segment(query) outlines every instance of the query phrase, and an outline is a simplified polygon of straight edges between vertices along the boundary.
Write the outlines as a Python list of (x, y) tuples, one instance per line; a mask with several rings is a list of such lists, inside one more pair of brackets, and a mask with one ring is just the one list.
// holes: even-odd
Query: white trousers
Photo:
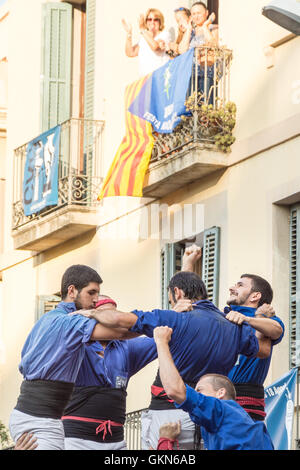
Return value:
[(126, 442), (124, 441), (109, 443), (101, 443), (83, 439), (77, 438), (73, 438), (67, 437), (69, 438), (65, 438), (65, 450), (127, 450)]
[(169, 410), (147, 410), (142, 412), (141, 419), (141, 429), (142, 450), (157, 449), (160, 426), (168, 422), (176, 422), (180, 420), (181, 424), (181, 432), (178, 437), (179, 447), (180, 450), (190, 450), (194, 449), (194, 437), (195, 425), (191, 420), (188, 413), (179, 409)]
[(62, 421), (60, 419), (42, 418), (32, 416), (14, 409), (10, 415), (9, 430), (12, 438), (15, 443), (24, 432), (31, 433), (37, 438), (37, 448), (34, 450), (64, 450), (64, 430)]

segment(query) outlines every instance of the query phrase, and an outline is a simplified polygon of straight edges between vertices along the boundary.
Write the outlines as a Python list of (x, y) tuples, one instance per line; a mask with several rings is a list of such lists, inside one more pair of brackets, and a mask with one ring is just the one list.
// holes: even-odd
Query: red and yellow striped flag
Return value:
[(137, 116), (129, 112), (128, 108), (139, 93), (150, 75), (147, 76), (134, 82), (127, 87), (125, 93), (125, 108), (126, 112), (125, 117), (126, 133), (120, 145), (105, 179), (100, 193), (98, 197), (98, 200), (111, 196), (129, 196), (142, 197), (142, 193), (145, 174), (149, 164), (153, 147), (152, 124)]

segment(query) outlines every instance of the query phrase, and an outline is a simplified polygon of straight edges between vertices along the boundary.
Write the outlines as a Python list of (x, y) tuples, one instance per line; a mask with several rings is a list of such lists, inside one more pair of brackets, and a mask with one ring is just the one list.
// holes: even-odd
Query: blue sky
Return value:
[(6, 3), (7, 0), (0, 0), (0, 6), (1, 6), (5, 3)]

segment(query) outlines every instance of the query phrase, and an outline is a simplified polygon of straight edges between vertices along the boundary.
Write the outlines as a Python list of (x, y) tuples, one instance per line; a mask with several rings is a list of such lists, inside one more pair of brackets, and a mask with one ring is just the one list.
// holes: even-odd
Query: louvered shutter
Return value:
[(203, 251), (202, 258), (202, 279), (206, 286), (208, 294), (208, 298), (216, 305), (218, 305), (219, 277), (219, 265), (220, 259), (219, 255), (220, 249), (220, 227), (214, 227), (204, 231)]
[(163, 249), (161, 253), (161, 304), (163, 309), (169, 309), (168, 292), (168, 285), (170, 280), (175, 273), (180, 271), (182, 263), (183, 249), (179, 242), (172, 244), (166, 244)]
[(37, 301), (36, 317), (36, 321), (40, 319), (44, 314), (54, 309), (59, 302), (61, 302), (61, 298), (59, 296), (55, 295), (50, 295), (52, 296), (38, 296)]
[(87, 0), (86, 17), (86, 47), (85, 70), (85, 85), (84, 108), (85, 125), (84, 132), (84, 152), (85, 156), (84, 167), (84, 173), (92, 177), (93, 147), (93, 126), (91, 121), (94, 119), (94, 97), (95, 75), (95, 43), (96, 21), (96, 0)]
[(291, 208), (290, 221), (290, 307), (289, 322), (290, 326), (289, 331), (290, 349), (290, 368), (296, 367), (300, 366), (300, 303), (299, 299), (300, 291), (300, 275), (299, 271), (300, 267), (300, 207)]
[(47, 3), (42, 5), (43, 10), (43, 23), (44, 27), (43, 31), (42, 70), (42, 107), (41, 111), (42, 127), (43, 132), (66, 120), (70, 119), (71, 115), (71, 58), (72, 36), (72, 6), (67, 3)]

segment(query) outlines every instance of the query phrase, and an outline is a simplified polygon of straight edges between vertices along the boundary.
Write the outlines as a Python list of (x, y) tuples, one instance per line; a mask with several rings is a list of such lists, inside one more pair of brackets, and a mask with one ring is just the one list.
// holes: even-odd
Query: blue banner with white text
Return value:
[(265, 388), (265, 397), (266, 425), (274, 446), (275, 450), (292, 450), (292, 436), (294, 413), (294, 409), (295, 391), (297, 379), (297, 368), (293, 368), (286, 374), (277, 381)]
[(60, 141), (60, 126), (56, 126), (42, 134), (27, 144), (23, 184), (23, 200), (24, 214), (28, 216), (39, 212), (43, 209), (49, 206), (57, 205), (58, 201), (58, 169)]
[(171, 133), (181, 120), (181, 116), (185, 114), (190, 114), (186, 111), (185, 102), (187, 97), (187, 93), (191, 78), (194, 49), (190, 49), (185, 53), (168, 62), (163, 66), (153, 72), (149, 77), (138, 95), (129, 107), (128, 111), (152, 124), (154, 131), (161, 133)]

